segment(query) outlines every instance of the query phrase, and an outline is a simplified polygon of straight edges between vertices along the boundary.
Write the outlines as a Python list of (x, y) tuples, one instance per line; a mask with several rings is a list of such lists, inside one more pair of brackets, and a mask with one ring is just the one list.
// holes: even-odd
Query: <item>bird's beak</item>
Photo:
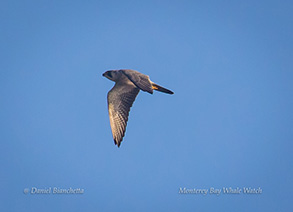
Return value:
[(105, 77), (105, 73), (104, 73), (101, 75)]

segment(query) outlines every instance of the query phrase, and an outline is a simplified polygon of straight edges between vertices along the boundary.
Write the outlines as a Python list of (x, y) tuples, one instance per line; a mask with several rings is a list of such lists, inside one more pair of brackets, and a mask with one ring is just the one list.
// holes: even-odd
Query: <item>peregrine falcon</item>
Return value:
[(153, 94), (153, 90), (155, 90), (169, 94), (173, 94), (173, 92), (154, 83), (150, 80), (148, 76), (134, 70), (124, 69), (119, 70), (110, 70), (103, 73), (103, 76), (115, 82), (114, 87), (109, 91), (107, 95), (108, 109), (111, 128), (114, 141), (115, 145), (119, 147), (123, 139), (126, 129), (127, 122), (130, 109), (134, 101), (140, 90)]

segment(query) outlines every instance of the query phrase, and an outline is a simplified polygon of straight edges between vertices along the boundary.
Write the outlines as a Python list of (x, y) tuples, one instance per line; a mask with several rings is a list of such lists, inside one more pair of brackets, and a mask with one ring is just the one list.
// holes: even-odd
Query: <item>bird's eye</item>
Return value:
[(111, 79), (112, 77), (112, 73), (110, 72), (108, 72), (108, 75)]

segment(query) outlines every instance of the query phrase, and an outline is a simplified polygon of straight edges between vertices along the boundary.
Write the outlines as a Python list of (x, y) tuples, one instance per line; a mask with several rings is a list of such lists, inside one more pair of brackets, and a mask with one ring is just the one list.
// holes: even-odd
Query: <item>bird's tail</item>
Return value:
[(172, 91), (162, 87), (154, 83), (152, 83), (152, 89), (155, 90), (169, 94), (174, 94), (174, 92), (172, 92)]

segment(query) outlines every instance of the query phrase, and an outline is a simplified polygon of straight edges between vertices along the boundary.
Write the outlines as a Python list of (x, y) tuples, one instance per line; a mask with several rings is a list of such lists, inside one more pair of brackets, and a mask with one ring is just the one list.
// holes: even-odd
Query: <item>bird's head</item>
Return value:
[(118, 80), (120, 76), (119, 73), (120, 75), (119, 71), (115, 70), (108, 70), (110, 71), (105, 71), (107, 72), (103, 73), (102, 77), (103, 76), (109, 79), (110, 80), (114, 81)]

